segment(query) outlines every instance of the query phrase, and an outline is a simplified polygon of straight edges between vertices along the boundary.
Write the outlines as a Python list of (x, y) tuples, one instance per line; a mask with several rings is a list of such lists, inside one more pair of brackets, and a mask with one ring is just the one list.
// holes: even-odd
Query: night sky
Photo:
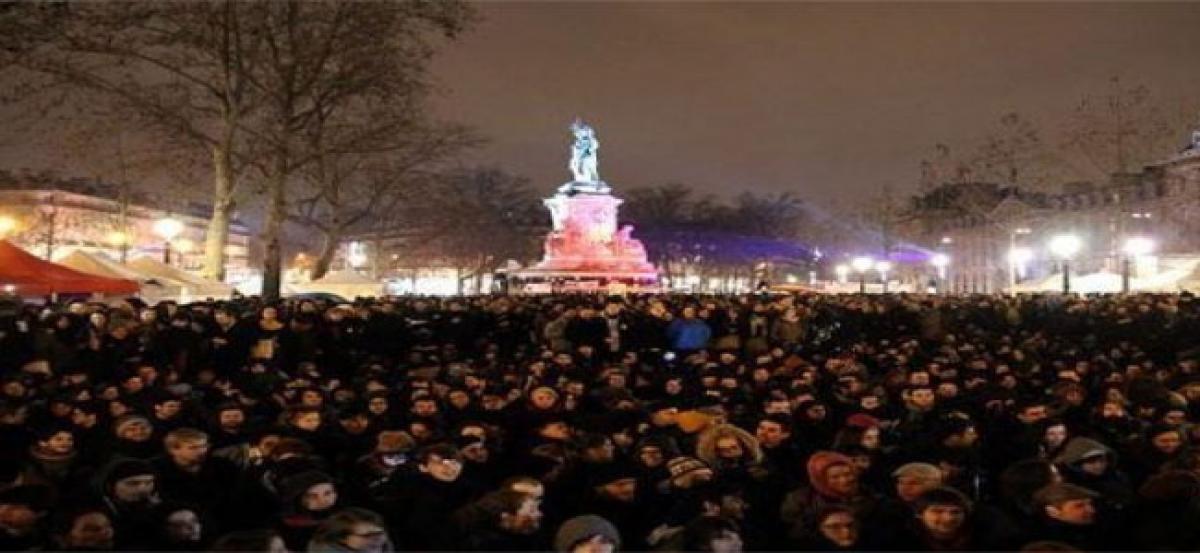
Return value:
[(929, 156), (936, 142), (972, 147), (1006, 111), (1016, 111), (1053, 130), (1083, 94), (1106, 91), (1110, 76), (1147, 85), (1164, 104), (1200, 106), (1200, 4), (1007, 4), (597, 3), (481, 3), (483, 23), (441, 55), (434, 69), (445, 93), (438, 106), (444, 117), (474, 125), (493, 140), (475, 159), (527, 175), (545, 193), (567, 180), (568, 124), (578, 114), (593, 124), (601, 141), (600, 173), (619, 193), (622, 188), (679, 181), (713, 193), (752, 189), (765, 192), (792, 191), (820, 203), (847, 201), (890, 183), (899, 193), (916, 187), (919, 160)]

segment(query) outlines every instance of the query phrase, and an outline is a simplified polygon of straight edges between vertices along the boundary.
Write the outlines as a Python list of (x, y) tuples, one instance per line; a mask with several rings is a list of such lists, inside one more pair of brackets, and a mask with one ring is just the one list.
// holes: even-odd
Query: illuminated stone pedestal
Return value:
[(598, 285), (621, 283), (637, 288), (649, 288), (657, 285), (658, 276), (655, 268), (648, 260), (644, 245), (632, 236), (632, 226), (617, 227), (617, 212), (622, 200), (609, 194), (609, 187), (602, 183), (590, 183), (592, 187), (589, 191), (579, 191), (580, 186), (575, 187), (575, 193), (565, 192), (573, 189), (568, 183), (555, 196), (545, 199), (543, 203), (551, 212), (554, 227), (545, 239), (543, 261), (517, 273), (517, 277), (524, 281), (557, 282), (589, 282)]

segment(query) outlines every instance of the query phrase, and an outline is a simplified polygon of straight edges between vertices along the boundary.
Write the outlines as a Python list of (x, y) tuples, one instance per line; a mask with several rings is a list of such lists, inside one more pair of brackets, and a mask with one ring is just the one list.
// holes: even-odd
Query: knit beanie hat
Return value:
[(554, 545), (555, 551), (563, 553), (570, 553), (575, 546), (596, 536), (601, 536), (614, 544), (614, 549), (619, 551), (621, 543), (619, 532), (611, 522), (597, 515), (588, 514), (574, 517), (564, 522), (559, 528), (554, 539)]
[(294, 501), (300, 497), (312, 487), (321, 484), (326, 483), (333, 484), (334, 480), (331, 476), (321, 471), (315, 470), (307, 470), (284, 479), (280, 487), (280, 498), (284, 501), (289, 503)]
[(151, 475), (157, 475), (154, 467), (148, 462), (138, 459), (123, 458), (123, 459), (116, 461), (111, 465), (104, 482), (106, 490), (110, 489), (112, 485), (122, 480), (136, 476)]
[(902, 465), (893, 472), (892, 476), (896, 478), (907, 476), (911, 476), (925, 480), (941, 480), (943, 476), (942, 470), (938, 467), (929, 463), (915, 462)]
[(142, 415), (133, 413), (129, 413), (121, 416), (116, 419), (113, 424), (114, 433), (119, 435), (126, 426), (139, 422), (152, 426), (150, 420), (146, 417)]
[(694, 457), (686, 456), (679, 456), (667, 462), (667, 469), (672, 480), (676, 479), (698, 470), (709, 468), (707, 464), (703, 461)]

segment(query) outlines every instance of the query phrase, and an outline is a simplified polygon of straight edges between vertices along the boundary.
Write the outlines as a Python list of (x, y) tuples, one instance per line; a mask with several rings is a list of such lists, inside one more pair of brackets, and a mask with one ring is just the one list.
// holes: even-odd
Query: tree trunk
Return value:
[(337, 251), (340, 241), (340, 232), (336, 231), (333, 231), (324, 233), (319, 256), (316, 260), (311, 273), (311, 279), (316, 280), (324, 276), (328, 271)]
[(281, 233), (286, 214), (285, 182), (287, 175), (286, 167), (287, 159), (287, 152), (277, 153), (278, 158), (269, 178), (268, 189), (269, 199), (267, 215), (262, 235), (265, 250), (264, 255), (262, 296), (264, 300), (273, 301), (281, 297), (282, 255)]
[(218, 145), (213, 147), (214, 179), (213, 209), (206, 233), (204, 265), (202, 275), (206, 278), (218, 281), (224, 281), (226, 275), (225, 266), (226, 255), (225, 250), (228, 240), (228, 233), (235, 206), (233, 195), (234, 189), (231, 153), (227, 146)]

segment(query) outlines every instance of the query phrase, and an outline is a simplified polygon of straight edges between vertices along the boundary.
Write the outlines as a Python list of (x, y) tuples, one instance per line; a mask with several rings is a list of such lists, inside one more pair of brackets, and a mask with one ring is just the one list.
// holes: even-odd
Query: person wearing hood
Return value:
[(134, 459), (119, 459), (112, 462), (97, 475), (98, 490), (108, 510), (108, 514), (116, 533), (116, 547), (123, 549), (134, 549), (145, 548), (147, 539), (154, 534), (154, 509), (160, 502), (157, 486), (157, 474), (153, 466), (145, 461)]
[(159, 444), (154, 441), (154, 428), (149, 419), (142, 415), (130, 413), (119, 416), (113, 423), (113, 432), (116, 439), (110, 454), (112, 458), (121, 457), (149, 460), (160, 453)]
[(1106, 508), (1113, 512), (1120, 512), (1134, 503), (1135, 496), (1132, 486), (1123, 472), (1119, 470), (1115, 451), (1101, 443), (1086, 437), (1077, 437), (1071, 439), (1054, 459), (1065, 481), (1094, 490), (1100, 493)]
[(843, 504), (852, 508), (861, 521), (885, 535), (898, 529), (872, 525), (880, 502), (879, 498), (861, 485), (857, 471), (852, 460), (844, 455), (828, 451), (819, 451), (811, 456), (806, 466), (810, 484), (793, 491), (786, 496), (780, 509), (780, 516), (787, 529), (787, 537), (795, 542), (803, 543), (812, 541), (815, 537), (817, 514), (832, 504)]
[(732, 424), (717, 424), (702, 432), (698, 438), (696, 448), (696, 456), (713, 468), (719, 479), (737, 482), (749, 485), (765, 481), (768, 472), (764, 464), (764, 454), (757, 439), (751, 434)]
[(337, 510), (339, 495), (335, 482), (331, 476), (323, 472), (315, 470), (309, 470), (283, 479), (280, 489), (280, 499), (283, 506), (277, 528), (289, 550), (298, 551), (304, 549), (320, 524)]
[(78, 461), (79, 453), (72, 428), (62, 423), (50, 423), (34, 429), (34, 443), (29, 449), (29, 458), (21, 478), (22, 483), (31, 484), (45, 484), (59, 490), (75, 488), (81, 477), (81, 468)]

